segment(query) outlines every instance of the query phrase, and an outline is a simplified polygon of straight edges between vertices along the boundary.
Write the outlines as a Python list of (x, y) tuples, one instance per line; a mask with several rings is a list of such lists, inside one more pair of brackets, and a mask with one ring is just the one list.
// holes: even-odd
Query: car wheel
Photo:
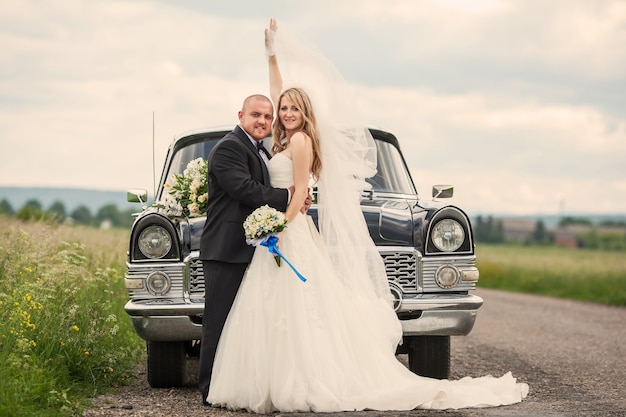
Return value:
[(405, 337), (404, 343), (408, 344), (408, 350), (409, 368), (412, 372), (421, 376), (439, 379), (448, 379), (450, 371), (450, 336), (413, 336)]
[(183, 386), (185, 381), (186, 359), (186, 349), (185, 342), (159, 342), (147, 341), (147, 369), (149, 385), (154, 388), (179, 387)]

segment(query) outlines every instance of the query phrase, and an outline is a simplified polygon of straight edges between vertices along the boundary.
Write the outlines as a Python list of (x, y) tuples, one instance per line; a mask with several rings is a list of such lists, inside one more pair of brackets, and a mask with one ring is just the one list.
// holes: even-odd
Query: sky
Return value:
[(171, 140), (182, 132), (209, 126), (235, 126), (242, 99), (253, 92), (268, 93), (262, 31), (272, 16), (331, 60), (355, 91), (355, 99), (370, 124), (396, 134), (421, 197), (429, 200), (433, 184), (452, 184), (456, 195), (449, 201), (474, 214), (626, 214), (626, 2), (620, 0), (373, 0), (263, 1), (145, 0), (129, 1), (79, 0), (24, 0), (0, 3), (0, 186), (81, 188), (102, 190), (153, 189)]

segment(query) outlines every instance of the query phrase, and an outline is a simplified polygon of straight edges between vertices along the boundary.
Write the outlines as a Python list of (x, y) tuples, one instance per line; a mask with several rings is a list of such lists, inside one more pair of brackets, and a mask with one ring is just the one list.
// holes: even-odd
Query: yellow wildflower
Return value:
[(78, 332), (79, 331), (79, 327), (77, 325), (73, 325), (71, 328), (71, 330)]

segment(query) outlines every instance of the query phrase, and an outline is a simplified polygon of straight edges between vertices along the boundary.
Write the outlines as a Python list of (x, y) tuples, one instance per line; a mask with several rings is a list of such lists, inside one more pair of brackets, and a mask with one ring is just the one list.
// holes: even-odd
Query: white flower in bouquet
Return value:
[(198, 178), (194, 178), (190, 186), (190, 190), (193, 195), (197, 194), (199, 189), (200, 189), (202, 181), (201, 182)]
[(194, 202), (194, 203), (189, 204), (188, 207), (190, 217), (198, 217), (201, 215), (200, 210), (198, 204)]
[(159, 202), (159, 203), (154, 205), (157, 209), (159, 213), (172, 217), (181, 217), (183, 214), (183, 207), (179, 203), (173, 196), (169, 194), (165, 194), (163, 198)]

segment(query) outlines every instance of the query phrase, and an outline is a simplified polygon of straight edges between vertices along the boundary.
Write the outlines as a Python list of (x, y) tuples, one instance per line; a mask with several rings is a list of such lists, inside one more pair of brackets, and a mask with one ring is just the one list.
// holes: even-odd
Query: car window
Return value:
[(377, 150), (377, 174), (366, 181), (372, 185), (372, 190), (377, 191), (410, 194), (415, 194), (416, 191), (404, 161), (398, 149), (390, 143), (379, 140), (376, 140)]

